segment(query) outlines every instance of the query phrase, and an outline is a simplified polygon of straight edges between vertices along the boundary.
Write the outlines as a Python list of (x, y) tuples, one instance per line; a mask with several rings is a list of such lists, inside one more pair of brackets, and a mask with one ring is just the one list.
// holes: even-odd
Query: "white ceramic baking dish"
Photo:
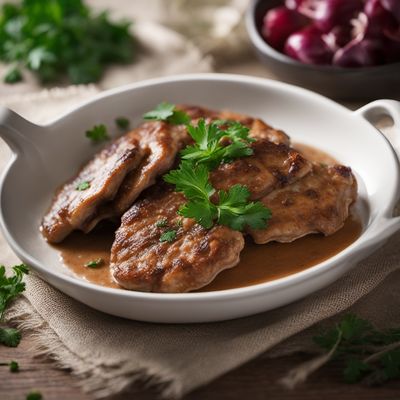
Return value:
[[(389, 114), (400, 128), (400, 106), (396, 101), (382, 100), (371, 103), (354, 112), (326, 98), (306, 90), (278, 82), (250, 77), (218, 74), (198, 74), (151, 80), (122, 87), (103, 93), (44, 126), (33, 125), (8, 109), (0, 109), (0, 135), (11, 147), (13, 156), (1, 177), (0, 220), (3, 233), (15, 253), (46, 281), (68, 295), (96, 309), (118, 316), (145, 321), (178, 323), (216, 321), (246, 316), (275, 308), (297, 300), (330, 284), (352, 268), (355, 264), (381, 246), (400, 226), (400, 218), (393, 218), (392, 213), (399, 196), (399, 164), (393, 148), (381, 133), (367, 121), (382, 114)], [(112, 128), (116, 116), (130, 116), (133, 125), (140, 123), (142, 114), (162, 101), (202, 105), (218, 109), (222, 108), (261, 117), (269, 123), (286, 131), (294, 141), (316, 146), (332, 155), (342, 163), (352, 167), (359, 182), (359, 207), (362, 213), (364, 229), (358, 240), (335, 256), (311, 268), (278, 280), (241, 288), (214, 292), (175, 294), (146, 293), (102, 287), (73, 276), (60, 262), (58, 252), (46, 243), (39, 232), (40, 221), (57, 187), (75, 173), (79, 167), (95, 151), (83, 133), (95, 124), (104, 123)]]

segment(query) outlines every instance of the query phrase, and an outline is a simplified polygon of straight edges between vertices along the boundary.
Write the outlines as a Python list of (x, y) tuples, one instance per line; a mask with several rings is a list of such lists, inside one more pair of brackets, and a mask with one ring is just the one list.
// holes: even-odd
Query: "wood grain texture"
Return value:
[[(293, 391), (285, 390), (276, 383), (290, 368), (307, 359), (307, 355), (293, 355), (293, 356), (276, 359), (259, 358), (219, 378), (208, 385), (189, 394), (183, 400), (237, 400), (241, 399), (262, 400), (268, 399), (279, 400), (321, 400), (322, 396), (324, 400), (400, 400), (400, 381), (391, 382), (383, 387), (369, 388), (358, 385), (349, 385), (341, 382), (340, 367), (336, 364), (328, 365), (313, 375), (310, 380)], [(12, 360), (18, 361), (20, 365), (20, 373), (10, 373), (7, 367), (0, 367), (0, 400), (24, 400), (27, 393), (33, 389), (39, 390), (43, 395), (44, 400), (93, 400), (93, 397), (82, 392), (77, 383), (77, 379), (68, 372), (57, 369), (50, 361), (31, 357), (32, 341), (29, 336), (25, 335), (19, 347), (14, 349), (0, 346), (0, 362)], [(108, 400), (150, 400), (156, 398), (156, 394), (139, 387), (133, 390)]]

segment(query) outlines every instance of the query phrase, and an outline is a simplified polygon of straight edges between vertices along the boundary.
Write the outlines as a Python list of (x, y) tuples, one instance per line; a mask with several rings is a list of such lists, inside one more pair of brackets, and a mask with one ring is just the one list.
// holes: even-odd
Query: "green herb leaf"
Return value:
[(40, 392), (36, 391), (32, 391), (26, 395), (26, 400), (42, 400), (43, 398), (42, 394)]
[(217, 206), (219, 215), (217, 223), (228, 226), (232, 229), (239, 231), (243, 231), (245, 227), (250, 227), (254, 229), (263, 229), (267, 226), (267, 222), (271, 216), (271, 212), (260, 202), (248, 202), (248, 200), (250, 193), (245, 186), (237, 184), (231, 187), (228, 192), (220, 191), (219, 194), (219, 202)]
[[(25, 290), (25, 284), (26, 283), (22, 282), (24, 274), (28, 274), (28, 267), (24, 264), (13, 266), (14, 275), (7, 277), (6, 274), (5, 267), (0, 265), (0, 320), (2, 319), (6, 308), (10, 301), (21, 293)], [(7, 335), (6, 331), (3, 335)]]
[(19, 366), (18, 362), (12, 360), (9, 365), (10, 371), (14, 373), (19, 372)]
[(179, 209), (178, 214), (188, 218), (193, 218), (202, 226), (207, 229), (210, 229), (213, 225), (214, 221), (218, 215), (218, 211), (216, 206), (211, 203), (209, 199), (194, 199), (189, 201)]
[(130, 120), (124, 117), (119, 117), (115, 119), (115, 124), (116, 122), (117, 127), (123, 130), (127, 130), (130, 125)]
[(81, 191), (82, 191), (86, 190), (90, 188), (90, 183), (87, 181), (82, 181), (84, 182), (80, 182), (76, 187), (76, 190)]
[(170, 230), (165, 232), (160, 236), (159, 242), (172, 242), (175, 240), (177, 232), (176, 230)]
[(5, 83), (12, 84), (22, 81), (22, 74), (19, 68), (15, 67), (13, 67), (7, 71), (6, 74), (3, 79)]
[(354, 383), (360, 381), (365, 374), (367, 372), (371, 371), (371, 367), (363, 361), (352, 357), (347, 361), (346, 366), (343, 371), (343, 375), (344, 379), (347, 383)]
[(86, 263), (84, 266), (88, 268), (97, 268), (103, 265), (104, 261), (102, 258), (97, 258), (99, 259), (92, 260)]
[(0, 343), (8, 347), (16, 347), (19, 345), (21, 338), (21, 334), (17, 329), (11, 328), (0, 328)]
[[(223, 162), (230, 162), (236, 158), (245, 157), (253, 154), (253, 150), (248, 145), (255, 140), (248, 136), (250, 130), (238, 122), (224, 122), (229, 125), (223, 130), (221, 126), (221, 121), (214, 121), (207, 125), (204, 119), (200, 119), (197, 126), (188, 125), (187, 128), (189, 133), (195, 142), (195, 145), (189, 146), (180, 152), (183, 160), (188, 160), (195, 164), (205, 164), (210, 170), (213, 169)], [(224, 145), (224, 140), (229, 143)]]
[(175, 105), (167, 102), (163, 102), (158, 105), (155, 109), (144, 114), (143, 117), (146, 120), (152, 120), (165, 121), (175, 125), (186, 124), (190, 122), (190, 117), (184, 112), (180, 110), (176, 109)]
[(166, 218), (163, 218), (161, 219), (156, 222), (156, 226), (159, 227), (166, 227), (168, 224), (168, 222)]
[(178, 169), (170, 171), (168, 174), (164, 175), (164, 180), (169, 183), (176, 185), (176, 191), (181, 192), (190, 200), (208, 200), (211, 195), (215, 193), (215, 190), (210, 183), (208, 179), (208, 170), (206, 166), (202, 165), (194, 166), (189, 162), (181, 162), (181, 163)]
[(108, 136), (107, 127), (103, 124), (102, 124), (94, 126), (92, 129), (86, 131), (85, 133), (86, 137), (90, 139), (91, 141), (95, 143), (99, 143), (110, 139), (109, 134)]
[[(100, 78), (105, 67), (114, 63), (126, 63), (132, 61), (134, 53), (134, 41), (129, 31), (130, 24), (126, 22), (112, 22), (106, 13), (94, 14), (82, 0), (67, 1), (63, 0), (51, 0), (44, 9), (42, 0), (28, 0), (12, 5), (5, 3), (0, 9), (0, 61), (7, 63), (14, 63), (32, 70), (41, 81), (56, 81), (66, 74), (73, 84), (87, 83), (96, 81)], [(8, 75), (7, 82), (14, 83), (23, 76), (15, 72), (13, 75)]]

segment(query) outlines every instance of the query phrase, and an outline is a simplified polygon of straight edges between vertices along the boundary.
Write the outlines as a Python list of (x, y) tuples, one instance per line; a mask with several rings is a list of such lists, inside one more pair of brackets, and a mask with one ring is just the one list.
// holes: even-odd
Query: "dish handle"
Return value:
[(0, 137), (4, 140), (14, 153), (19, 153), (28, 147), (33, 147), (32, 139), (34, 132), (38, 130), (38, 126), (28, 121), (24, 118), (10, 109), (0, 106)]
[[(367, 104), (354, 112), (356, 114), (361, 116), (373, 125), (383, 116), (388, 116), (392, 118), (394, 128), (399, 137), (397, 143), (400, 143), (400, 102), (395, 100), (381, 99), (383, 100), (377, 100)], [(388, 237), (400, 229), (400, 216), (395, 217), (391, 216), (386, 216), (374, 227), (373, 234), (374, 236), (378, 234), (379, 236)], [(394, 151), (400, 159), (400, 147), (397, 146), (385, 137), (391, 145)], [(400, 203), (394, 208), (398, 208), (398, 213), (400, 213)], [(400, 197), (396, 200), (399, 201)]]

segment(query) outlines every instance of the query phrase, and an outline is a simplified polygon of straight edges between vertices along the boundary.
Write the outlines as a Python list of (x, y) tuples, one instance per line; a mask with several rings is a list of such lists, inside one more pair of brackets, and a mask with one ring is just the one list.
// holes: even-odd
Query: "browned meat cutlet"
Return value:
[(213, 186), (219, 190), (227, 190), (232, 186), (236, 184), (241, 184), (246, 186), (250, 190), (252, 200), (260, 199), (272, 191), (277, 188), (281, 188), (298, 180), (310, 172), (312, 167), (310, 162), (305, 159), (300, 153), (284, 144), (276, 144), (265, 139), (260, 139), (250, 145), (253, 150), (253, 155), (235, 160), (233, 162), (222, 164), (210, 174), (210, 179)]
[[(139, 165), (145, 156), (139, 145), (138, 139), (135, 134), (129, 134), (115, 141), (98, 153), (90, 162), (85, 165), (75, 177), (61, 187), (57, 193), (49, 210), (43, 219), (41, 227), (42, 233), (47, 240), (52, 243), (59, 242), (75, 229), (85, 229), (85, 225), (92, 219), (100, 205), (112, 200), (125, 177), (128, 173)], [(89, 187), (83, 190), (79, 190), (79, 186), (86, 183)]]
[[(177, 210), (186, 201), (182, 194), (174, 192), (165, 185), (158, 185), (149, 190), (142, 200), (133, 205), (129, 211), (124, 214), (120, 228), (116, 231), (116, 237), (111, 252), (111, 269), (114, 280), (123, 287), (132, 290), (162, 292), (185, 292), (194, 290), (204, 286), (213, 280), (216, 275), (223, 270), (235, 266), (239, 261), (239, 255), (244, 246), (243, 235), (224, 226), (216, 226), (209, 230), (203, 228), (191, 219), (183, 218), (177, 215)], [(161, 235), (168, 230), (176, 230), (176, 238), (171, 241), (160, 242)]]
[[(82, 230), (87, 233), (101, 220), (106, 218), (119, 217), (129, 208), (143, 190), (153, 184), (157, 176), (166, 172), (172, 167), (177, 153), (183, 145), (188, 136), (184, 127), (171, 125), (164, 122), (153, 121), (144, 123), (138, 128), (114, 141), (93, 157), (80, 171), (77, 176), (63, 186), (56, 195), (51, 206), (42, 223), (42, 233), (49, 242), (58, 243), (74, 230)], [(77, 190), (77, 186), (83, 182), (87, 182), (91, 186), (85, 190)]]
[(271, 241), (286, 242), (291, 242), (310, 233), (322, 233), (330, 236), (342, 227), (349, 213), (349, 207), (357, 198), (357, 182), (350, 168), (340, 165), (326, 167), (315, 164), (311, 172), (300, 180), (279, 190), (275, 190), (261, 200), (272, 212), (272, 217), (269, 221), (267, 228), (263, 230), (249, 230), (250, 234), (256, 243), (261, 244)]
[(263, 121), (262, 120), (245, 115), (223, 110), (221, 111), (216, 111), (197, 106), (180, 105), (179, 108), (187, 113), (193, 121), (203, 118), (209, 121), (216, 120), (228, 120), (237, 121), (246, 126), (250, 129), (249, 135), (256, 139), (266, 139), (275, 143), (282, 143), (288, 145), (290, 144), (290, 139), (283, 131), (275, 129), (270, 126)]

